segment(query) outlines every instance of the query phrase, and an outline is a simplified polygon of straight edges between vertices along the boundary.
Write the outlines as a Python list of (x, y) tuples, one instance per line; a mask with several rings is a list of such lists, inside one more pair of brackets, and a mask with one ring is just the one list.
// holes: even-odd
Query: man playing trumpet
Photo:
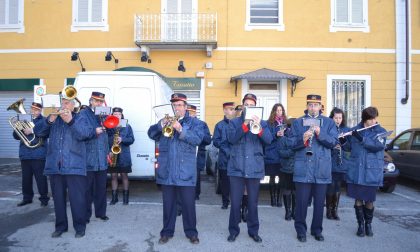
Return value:
[(311, 197), (314, 197), (313, 217), (311, 227), (311, 234), (319, 241), (323, 241), (322, 226), (324, 203), (326, 193), (327, 185), (331, 183), (331, 151), (338, 143), (337, 133), (337, 128), (332, 119), (321, 115), (321, 95), (307, 95), (307, 110), (305, 110), (305, 115), (295, 120), (292, 126), (292, 136), (290, 139), (290, 145), (295, 152), (295, 160), (293, 181), (295, 182), (296, 192), (295, 228), (297, 233), (297, 239), (302, 242), (306, 242), (306, 235), (307, 229), (306, 220), (307, 210)]

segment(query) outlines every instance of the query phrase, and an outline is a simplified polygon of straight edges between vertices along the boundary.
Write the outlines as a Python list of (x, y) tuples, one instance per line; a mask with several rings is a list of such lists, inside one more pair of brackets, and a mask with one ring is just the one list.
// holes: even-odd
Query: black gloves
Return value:
[(347, 142), (346, 137), (341, 137), (337, 139), (339, 140), (341, 147), (343, 145)]
[(352, 136), (353, 136), (358, 140), (361, 142), (363, 141), (363, 137), (361, 136), (357, 130), (353, 130), (352, 132)]

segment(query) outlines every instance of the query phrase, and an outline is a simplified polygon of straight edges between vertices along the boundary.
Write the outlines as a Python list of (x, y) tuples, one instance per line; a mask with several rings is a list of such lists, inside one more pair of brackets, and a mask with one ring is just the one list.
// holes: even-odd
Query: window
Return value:
[(406, 132), (397, 139), (394, 141), (393, 145), (393, 149), (398, 150), (408, 150), (409, 146), (409, 142), (412, 134), (411, 132)]
[(330, 109), (324, 113), (329, 114), (329, 112), (333, 107), (337, 107), (341, 109), (345, 112), (345, 116), (348, 127), (353, 127), (357, 125), (361, 120), (361, 114), (362, 110), (370, 105), (370, 76), (328, 76), (328, 101), (327, 108)]
[(416, 132), (415, 133), (413, 139), (413, 141), (411, 146), (411, 150), (420, 150), (420, 132), (418, 131)]
[(344, 31), (356, 31), (369, 32), (368, 17), (368, 0), (331, 0), (331, 21), (330, 30), (331, 32)]
[(76, 32), (82, 30), (92, 30), (107, 31), (109, 30), (108, 19), (108, 0), (73, 0), (73, 20), (71, 28), (71, 32)]
[(24, 31), (23, 15), (24, 5), (24, 0), (0, 0), (0, 32), (12, 32), (23, 33)]
[(280, 31), (284, 31), (283, 16), (283, 0), (246, 0), (247, 8), (247, 19), (246, 23), (245, 30), (262, 29), (276, 29)]

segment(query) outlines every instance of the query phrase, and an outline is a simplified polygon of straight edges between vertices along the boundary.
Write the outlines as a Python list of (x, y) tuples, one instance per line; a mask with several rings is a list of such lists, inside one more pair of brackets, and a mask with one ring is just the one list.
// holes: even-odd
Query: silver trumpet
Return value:
[(306, 154), (307, 156), (311, 156), (313, 155), (312, 144), (313, 138), (315, 131), (315, 125), (314, 125), (310, 127), (310, 130), (312, 133), (311, 137), (309, 139), (309, 143), (306, 150)]
[(261, 126), (260, 124), (253, 121), (251, 121), (250, 124), (250, 130), (252, 134), (258, 134), (261, 130)]
[[(24, 133), (24, 130), (29, 129), (33, 129), (35, 126), (33, 122), (19, 121), (17, 116), (16, 116), (9, 118), (9, 123), (15, 132), (24, 144), (29, 148), (35, 148), (41, 145), (42, 145), (42, 138), (37, 138), (33, 133), (31, 138), (27, 138), (29, 137)], [(24, 108), (23, 104), (24, 98), (22, 98), (10, 105), (7, 109), (8, 111), (13, 110), (17, 112), (15, 113), (22, 114), (27, 114)], [(36, 145), (32, 143), (37, 142)], [(38, 139), (38, 141), (34, 140)]]

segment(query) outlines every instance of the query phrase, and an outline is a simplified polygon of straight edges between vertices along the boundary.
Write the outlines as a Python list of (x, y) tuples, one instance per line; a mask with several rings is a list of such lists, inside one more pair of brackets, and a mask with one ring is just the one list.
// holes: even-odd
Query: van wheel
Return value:
[(215, 171), (215, 193), (217, 194), (221, 194), (220, 181), (219, 175), (219, 171), (217, 168)]
[(381, 192), (390, 193), (392, 193), (394, 190), (396, 185), (392, 185), (383, 187), (380, 188)]

